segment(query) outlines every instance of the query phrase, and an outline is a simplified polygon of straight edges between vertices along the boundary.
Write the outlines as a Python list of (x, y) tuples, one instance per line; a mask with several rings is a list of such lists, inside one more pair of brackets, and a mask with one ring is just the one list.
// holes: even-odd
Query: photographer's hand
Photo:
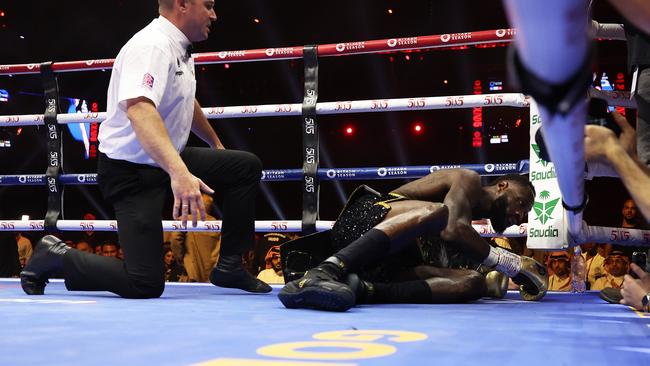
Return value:
[(633, 128), (625, 117), (619, 113), (614, 111), (611, 114), (615, 122), (621, 129), (621, 133), (618, 139), (620, 144), (623, 148), (630, 156), (635, 157), (637, 156), (636, 133), (635, 129)]
[(616, 112), (611, 112), (614, 122), (621, 128), (621, 135), (617, 138), (613, 131), (604, 127), (592, 125), (585, 126), (585, 159), (588, 161), (594, 161), (607, 162), (607, 155), (613, 152), (617, 153), (623, 151), (635, 159), (636, 155), (636, 134), (634, 129), (629, 123), (625, 117)]
[(590, 161), (608, 162), (607, 158), (611, 151), (618, 149), (619, 150), (625, 150), (615, 135), (614, 132), (607, 128), (594, 125), (587, 125), (585, 128), (585, 160)]
[(641, 301), (644, 296), (650, 291), (650, 275), (634, 263), (631, 263), (631, 269), (640, 277), (636, 280), (629, 275), (625, 275), (625, 278), (621, 294), (624, 298), (619, 302), (625, 305), (629, 305), (639, 310), (644, 310)]

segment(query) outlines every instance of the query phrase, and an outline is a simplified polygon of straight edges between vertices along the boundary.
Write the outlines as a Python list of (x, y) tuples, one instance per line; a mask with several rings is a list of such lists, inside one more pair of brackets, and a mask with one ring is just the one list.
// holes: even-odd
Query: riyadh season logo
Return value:
[(550, 193), (545, 190), (539, 193), (539, 202), (537, 201), (534, 202), (533, 209), (537, 216), (535, 219), (540, 221), (543, 226), (548, 220), (553, 219), (552, 214), (555, 208), (560, 200), (560, 198), (550, 200)]

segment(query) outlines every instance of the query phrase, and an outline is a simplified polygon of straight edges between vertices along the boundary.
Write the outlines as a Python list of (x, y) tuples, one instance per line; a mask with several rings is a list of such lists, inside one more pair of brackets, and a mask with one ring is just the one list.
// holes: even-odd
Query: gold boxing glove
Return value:
[(509, 283), (509, 279), (506, 275), (494, 270), (485, 274), (485, 278), (487, 287), (487, 296), (501, 299), (504, 298), (507, 293)]
[(523, 256), (521, 256), (521, 270), (512, 278), (513, 282), (519, 285), (519, 291), (522, 298), (528, 301), (537, 301), (544, 297), (548, 289), (548, 277), (546, 267), (532, 258)]

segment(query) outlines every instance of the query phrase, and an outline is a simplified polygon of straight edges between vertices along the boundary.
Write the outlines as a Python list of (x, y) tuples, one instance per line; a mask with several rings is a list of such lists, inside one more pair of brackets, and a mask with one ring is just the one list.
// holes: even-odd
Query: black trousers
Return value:
[[(118, 238), (124, 253), (124, 261), (69, 249), (64, 258), (64, 269), (65, 283), (68, 290), (87, 291), (109, 291), (126, 298), (148, 298), (159, 297), (164, 289), (164, 276), (162, 219), (164, 202), (170, 189), (170, 179), (167, 173), (160, 168), (118, 160), (113, 160), (100, 153), (98, 165), (98, 183), (104, 198), (113, 204), (118, 224)], [(242, 151), (187, 147), (180, 155), (192, 174), (199, 178), (216, 191), (224, 193), (221, 255), (242, 254), (254, 245), (254, 211), (256, 194), (261, 175), (261, 162), (255, 155)]]

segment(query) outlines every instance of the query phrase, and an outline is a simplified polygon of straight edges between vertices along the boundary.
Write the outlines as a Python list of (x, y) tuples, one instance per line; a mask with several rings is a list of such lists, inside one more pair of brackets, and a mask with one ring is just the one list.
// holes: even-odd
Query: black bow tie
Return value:
[(191, 44), (189, 45), (188, 45), (186, 49), (186, 53), (185, 57), (189, 59), (190, 57), (191, 59), (191, 55), (193, 50), (193, 45)]

